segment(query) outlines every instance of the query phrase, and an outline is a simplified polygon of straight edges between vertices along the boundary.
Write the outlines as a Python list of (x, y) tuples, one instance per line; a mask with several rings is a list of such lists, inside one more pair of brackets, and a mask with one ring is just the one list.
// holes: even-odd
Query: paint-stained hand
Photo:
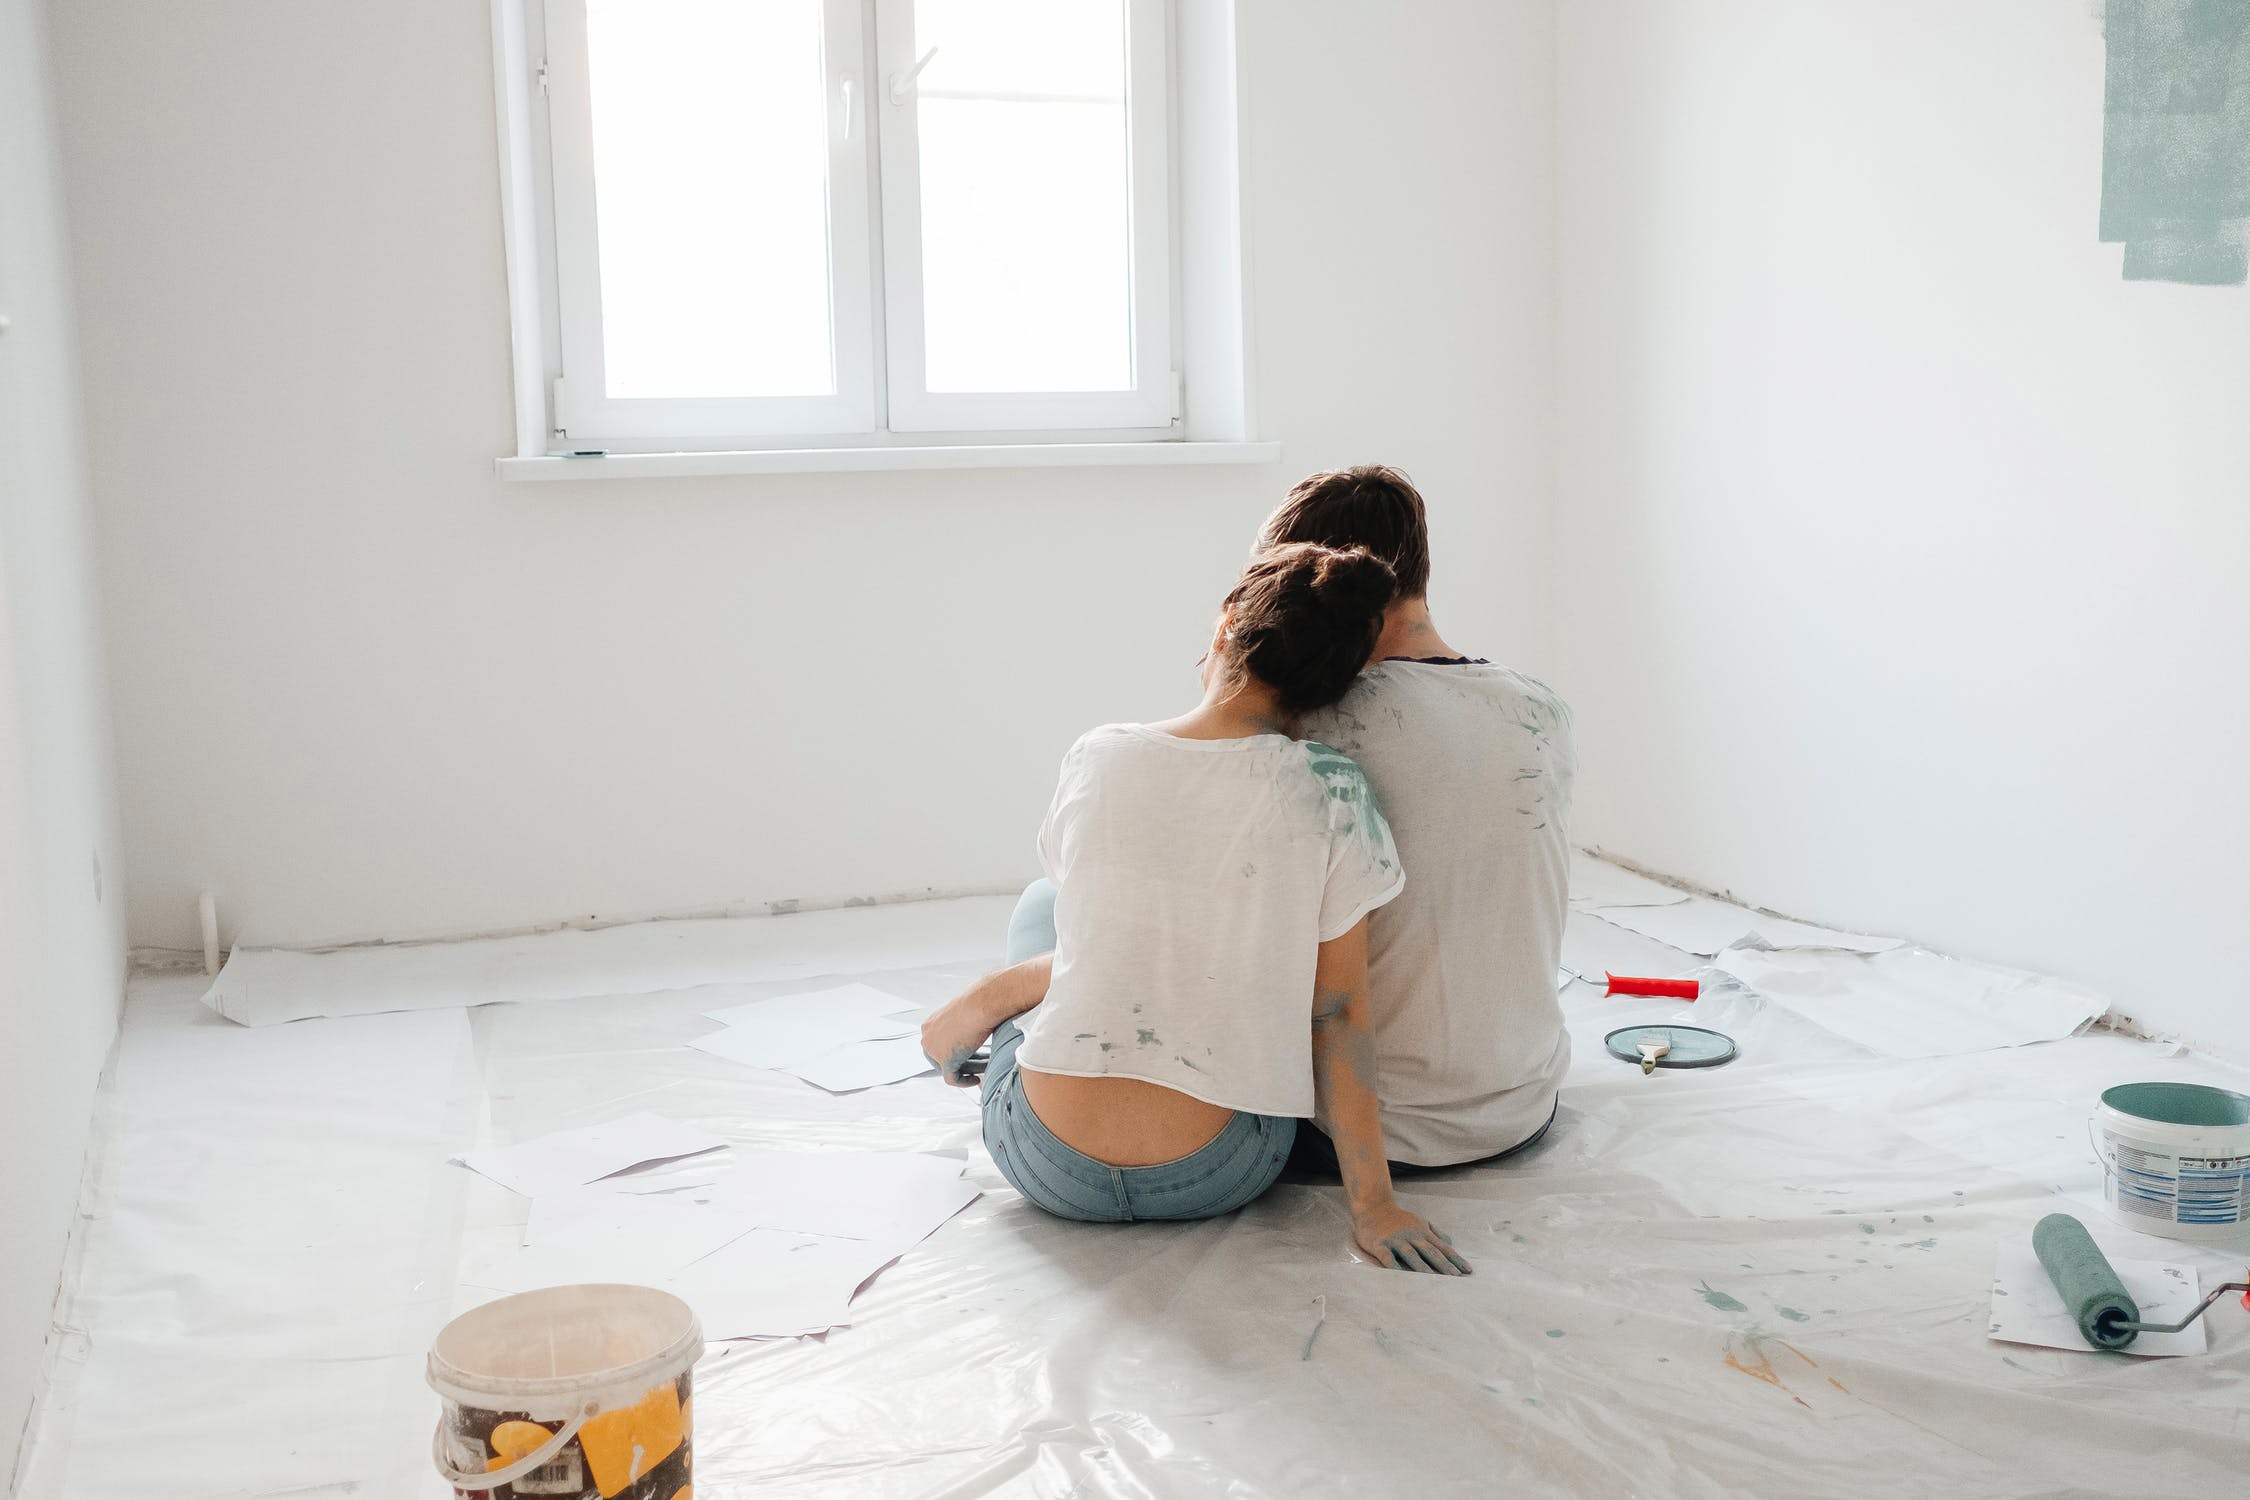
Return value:
[(944, 1082), (955, 1087), (972, 1087), (978, 1080), (961, 1072), (962, 1066), (990, 1037), (993, 1027), (970, 995), (964, 995), (931, 1014), (921, 1028), (920, 1041), (923, 1054), (938, 1070)]
[(1473, 1274), (1470, 1264), (1452, 1246), (1445, 1234), (1419, 1215), (1395, 1205), (1359, 1216), (1354, 1222), (1354, 1238), (1359, 1249), (1380, 1266), (1411, 1271), (1453, 1275)]

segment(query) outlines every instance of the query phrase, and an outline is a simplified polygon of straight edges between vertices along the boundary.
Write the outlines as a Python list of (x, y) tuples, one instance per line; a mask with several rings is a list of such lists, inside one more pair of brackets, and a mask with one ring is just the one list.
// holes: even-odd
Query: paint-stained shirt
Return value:
[(1049, 993), (1023, 1018), (1022, 1066), (1059, 1075), (1141, 1078), (1226, 1108), (1268, 1115), (1310, 1117), (1315, 1109), (1310, 1037), (1317, 949), (1399, 893), (1405, 878), (1390, 831), (1359, 766), (1328, 746), (1271, 734), (1238, 739), (1186, 740), (1141, 724), (1093, 729), (1068, 751), (1038, 845), (1046, 872), (1057, 885), (1055, 958)]
[(1566, 824), (1576, 762), (1568, 708), (1546, 686), (1504, 667), (1474, 662), (1443, 664), (1393, 660), (1372, 665), (1335, 707), (1306, 716), (1303, 729), (1356, 757), (1380, 797), (1414, 882), (1369, 920), (1369, 989), (1385, 1139), (1391, 1159), (1421, 1165), (1449, 1165), (1495, 1154), (1531, 1138), (1551, 1117), (1571, 1053), (1557, 996), (1557, 970), (1567, 909), (1569, 854)]

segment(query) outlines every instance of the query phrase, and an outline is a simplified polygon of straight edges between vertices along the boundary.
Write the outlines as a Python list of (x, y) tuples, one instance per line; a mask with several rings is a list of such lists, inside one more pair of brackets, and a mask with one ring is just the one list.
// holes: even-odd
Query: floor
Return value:
[[(2250, 1465), (2250, 1320), (2230, 1298), (2216, 1308), (2209, 1355), (2154, 1361), (1995, 1344), (1984, 1334), (1995, 1245), (2059, 1206), (2082, 1213), (2110, 1253), (2195, 1262), (2213, 1280), (2242, 1262), (2122, 1231), (2104, 1221), (2084, 1121), (2099, 1088), (2134, 1078), (2250, 1083), (2218, 1062), (2115, 1034), (1904, 1061), (1883, 1058), (1790, 1010), (1738, 998), (1723, 1012), (1743, 1054), (1724, 1068), (1647, 1075), (1603, 1055), (1605, 1031), (1682, 1014), (1678, 1002), (1614, 1000), (1577, 981), (1563, 995), (1578, 1053), (1557, 1126), (1543, 1147), (1502, 1167), (1415, 1181), (1405, 1199), (1447, 1229), (1478, 1266), (1470, 1280), (1404, 1276), (1354, 1262), (1337, 1189), (1284, 1185), (1233, 1219), (1189, 1226), (1090, 1227), (1052, 1221), (1017, 1200), (981, 1152), (972, 1105), (929, 1078), (844, 1097), (688, 1050), (714, 973), (747, 995), (803, 988), (807, 974), (870, 979), (911, 998), (937, 1000), (998, 956), (1007, 902), (984, 900), (666, 927), (663, 951), (566, 934), (532, 941), (575, 981), (547, 998), (242, 1027), (200, 1004), (202, 976), (148, 977), (134, 984), (70, 1282), (65, 1353), (35, 1423), (24, 1500), (443, 1495), (429, 1468), (422, 1354), (438, 1325), (476, 1297), (456, 1285), (462, 1269), (514, 1243), (525, 1201), (446, 1161), (456, 1151), (653, 1108), (747, 1144), (962, 1152), (985, 1195), (861, 1293), (852, 1326), (821, 1337), (717, 1346), (696, 1373), (696, 1472), (702, 1500), (734, 1497), (1727, 1495), (2199, 1496), (2240, 1492)], [(1676, 974), (1702, 962), (1578, 913), (1573, 946)]]

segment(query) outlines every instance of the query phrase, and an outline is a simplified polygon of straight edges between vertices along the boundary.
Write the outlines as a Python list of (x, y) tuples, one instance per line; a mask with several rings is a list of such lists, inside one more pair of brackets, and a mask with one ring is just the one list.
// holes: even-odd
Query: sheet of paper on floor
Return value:
[(737, 1151), (732, 1169), (712, 1186), (713, 1197), (746, 1208), (759, 1227), (884, 1242), (911, 1236), (909, 1243), (926, 1236), (978, 1196), (980, 1190), (962, 1178), (963, 1162), (954, 1158), (913, 1153), (745, 1151)]
[(532, 1250), (612, 1243), (647, 1274), (660, 1274), (710, 1251), (759, 1223), (743, 1203), (715, 1203), (710, 1184), (658, 1192), (643, 1192), (597, 1183), (575, 1189), (545, 1194), (535, 1199), (523, 1231), (524, 1246)]
[(666, 1286), (694, 1306), (707, 1341), (813, 1334), (851, 1322), (853, 1293), (910, 1246), (905, 1244), (822, 1237), (772, 1230), (753, 1230), (670, 1278)]
[(699, 1227), (688, 1213), (658, 1213), (634, 1235), (590, 1234), (552, 1241), (464, 1270), (462, 1284), (501, 1295), (557, 1285), (619, 1282), (660, 1287), (678, 1294), (697, 1311), (706, 1340), (791, 1336), (822, 1331), (849, 1321), (851, 1296), (866, 1281), (916, 1243), (903, 1238), (875, 1241), (743, 1227), (723, 1211), (704, 1215), (703, 1232), (687, 1238), (668, 1232), (676, 1227)]
[(792, 1070), (825, 1054), (862, 1041), (908, 1038), (917, 1033), (918, 1023), (909, 1024), (892, 1017), (865, 1017), (849, 1007), (831, 1015), (796, 996), (784, 1001), (729, 1008), (728, 1014), (739, 1017), (717, 1031), (691, 1040), (691, 1047), (750, 1066)]
[(977, 1197), (981, 1189), (963, 1179), (961, 1159), (912, 1153), (743, 1151), (735, 1169), (708, 1186), (648, 1194), (602, 1182), (536, 1199), (521, 1251), (495, 1257), (463, 1274), (465, 1283), (501, 1293), (578, 1282), (627, 1282), (670, 1287), (695, 1305), (708, 1339), (784, 1336), (817, 1331), (846, 1322), (851, 1293), (878, 1270), (920, 1242)]
[(746, 1065), (790, 1072), (830, 1092), (841, 1093), (896, 1082), (934, 1070), (921, 1053), (918, 1032), (923, 1011), (912, 1002), (861, 983), (829, 990), (776, 997), (705, 1012), (708, 1017), (726, 1023), (722, 1030), (690, 1040), (690, 1047)]
[[(2010, 1239), (1997, 1245), (1988, 1336), (1991, 1340), (2082, 1352), (2093, 1358), (2113, 1357), (2089, 1346), (2028, 1240)], [(2192, 1265), (2110, 1257), (2110, 1262), (2146, 1322), (2175, 1323), (2192, 1311), (2201, 1294), (2199, 1274)], [(2203, 1354), (2208, 1348), (2206, 1321), (2201, 1318), (2179, 1333), (2141, 1333), (2123, 1353), (2140, 1356), (2182, 1356)]]
[(861, 982), (826, 989), (768, 997), (703, 1011), (705, 1017), (728, 1027), (773, 1024), (784, 1015), (800, 1026), (826, 1025), (844, 1029), (833, 1039), (838, 1041), (907, 1035), (918, 1027), (925, 1012), (917, 1003)]
[(453, 1159), (516, 1192), (533, 1197), (589, 1183), (641, 1165), (688, 1157), (726, 1147), (727, 1141), (706, 1131), (646, 1111), (596, 1125), (557, 1132), (505, 1147), (485, 1148), (463, 1153)]
[(1941, 956), (1921, 949), (1904, 948), (1874, 955), (1811, 951), (1776, 952), (1736, 949), (1717, 955), (1713, 964), (1776, 1004), (1888, 1058), (1913, 1058), (1960, 1054), (2055, 1040), (2069, 1035), (2109, 1007), (2098, 993), (2045, 977)]
[(1726, 949), (1747, 944), (1778, 948), (1820, 948), (1859, 952), (1879, 952), (1902, 946), (1904, 940), (1848, 933), (1760, 914), (1738, 906), (1698, 897), (1679, 903), (1661, 906), (1603, 908), (1595, 913), (1601, 919), (1687, 953), (1709, 958)]
[(876, 1040), (851, 1043), (786, 1069), (798, 1076), (832, 1093), (843, 1093), (897, 1082), (936, 1071), (923, 1054), (917, 1036), (891, 1040)]
[(609, 1180), (537, 1197), (524, 1228), (527, 1247), (608, 1234), (644, 1235), (662, 1242), (664, 1235), (648, 1229), (663, 1215), (666, 1225), (701, 1218), (715, 1227), (692, 1231), (692, 1239), (718, 1233), (720, 1225), (781, 1230), (867, 1240), (921, 1239), (977, 1197), (980, 1190), (963, 1178), (964, 1161), (958, 1157), (911, 1152), (767, 1150), (738, 1147), (727, 1154), (725, 1170), (699, 1181), (694, 1177), (651, 1189), (630, 1178)]

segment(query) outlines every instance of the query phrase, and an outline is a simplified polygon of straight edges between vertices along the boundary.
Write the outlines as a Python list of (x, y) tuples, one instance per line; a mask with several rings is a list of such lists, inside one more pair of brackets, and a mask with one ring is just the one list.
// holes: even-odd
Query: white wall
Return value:
[(0, 1207), (0, 1476), (11, 1472), (40, 1363), (79, 1182), (94, 1089), (116, 1027), (125, 951), (106, 704), (93, 612), (68, 262), (48, 69), (36, 0), (0, 0), (0, 312), (11, 324), (0, 336)]
[(1561, 398), (1559, 644), (1585, 756), (1581, 835), (1763, 904), (2080, 978), (2144, 1021), (2242, 1049), (2250, 1040), (2235, 944), (2250, 897), (2250, 588), (2250, 292), (2122, 282), (2119, 247), (2097, 245), (2104, 43), (2090, 7), (2044, 0), (1573, 0), (1557, 38)]
[(410, 0), (373, 9), (273, 0), (75, 0), (54, 9), (73, 205), (136, 943), (192, 946), (194, 892), (213, 886), (244, 940), (283, 943), (472, 931), (541, 921), (1020, 882), (1061, 749), (1089, 724), (1183, 707), (1211, 615), (1263, 512), (1301, 470), (1374, 458), (1406, 465), (1431, 496), (1439, 553), (1434, 599), (1451, 633), (1495, 655), (1528, 651), (1541, 610), (1551, 269), (1552, 5), (1427, 0), (1410, 8), (1252, 0), (1241, 8), (1246, 194), (1262, 435), (1286, 445), (1281, 468), (819, 476), (505, 486), (490, 471), (512, 436), (487, 19), (477, 0)]

